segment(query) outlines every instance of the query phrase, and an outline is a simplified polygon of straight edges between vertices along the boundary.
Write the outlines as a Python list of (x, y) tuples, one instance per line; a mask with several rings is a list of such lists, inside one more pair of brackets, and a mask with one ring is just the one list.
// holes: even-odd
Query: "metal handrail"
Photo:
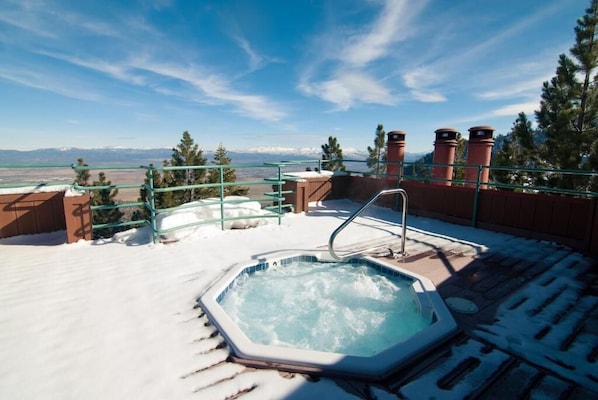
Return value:
[[(331, 235), (328, 244), (328, 249), (330, 254), (334, 259), (341, 260), (343, 257), (338, 256), (334, 250), (333, 243), (336, 236), (358, 216), (368, 208), (381, 196), (389, 194), (400, 194), (402, 198), (402, 223), (401, 252), (401, 256), (405, 256), (406, 225), (406, 221), (408, 198), (406, 191), (400, 188), (393, 189), (382, 190), (375, 195), (356, 211), (336, 229)], [(354, 252), (345, 255), (345, 257), (354, 255), (360, 252)]]

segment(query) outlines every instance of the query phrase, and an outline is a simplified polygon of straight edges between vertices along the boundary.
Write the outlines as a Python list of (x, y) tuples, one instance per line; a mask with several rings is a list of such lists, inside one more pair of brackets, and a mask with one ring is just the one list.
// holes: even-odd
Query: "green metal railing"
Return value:
[[(155, 243), (162, 236), (172, 232), (208, 224), (220, 224), (220, 229), (225, 229), (225, 223), (229, 221), (263, 218), (277, 218), (280, 225), (283, 213), (293, 205), (284, 203), (285, 199), (284, 195), (293, 192), (281, 190), (285, 182), (294, 178), (286, 175), (283, 171), (285, 167), (298, 164), (293, 162), (283, 162), (279, 163), (218, 165), (184, 166), (116, 166), (106, 167), (72, 166), (74, 171), (90, 170), (129, 169), (145, 169), (145, 182), (140, 184), (119, 184), (84, 186), (73, 184), (76, 190), (95, 191), (121, 189), (130, 189), (145, 190), (147, 195), (144, 201), (122, 203), (111, 205), (95, 205), (91, 207), (92, 211), (132, 207), (144, 207), (149, 213), (149, 219), (140, 219), (122, 222), (114, 222), (102, 224), (93, 224), (91, 229), (115, 228), (144, 225), (150, 225)], [(206, 183), (165, 187), (154, 187), (154, 176), (156, 172), (161, 173), (180, 170), (191, 171), (203, 170), (207, 173), (211, 170), (218, 170), (219, 181), (215, 183)], [(198, 208), (214, 206), (219, 205), (219, 217), (201, 220), (163, 229), (159, 228), (158, 221), (161, 215), (183, 210), (193, 210)], [(216, 197), (173, 207), (158, 208), (156, 202), (156, 196), (162, 193), (181, 191), (211, 189), (215, 188), (218, 193)], [(227, 168), (237, 171), (257, 168), (273, 171), (269, 174), (275, 177), (265, 177), (259, 180), (236, 182), (224, 182), (224, 172)], [(277, 190), (267, 191), (258, 197), (253, 196), (246, 199), (230, 199), (225, 196), (226, 187), (241, 186), (247, 187), (267, 184), (275, 186)], [(226, 205), (247, 203), (256, 201), (261, 204), (266, 202), (272, 204), (261, 207), (267, 212), (256, 215), (227, 216), (225, 211)]]
[[(147, 210), (150, 218), (125, 221), (117, 221), (92, 225), (94, 231), (106, 228), (121, 228), (146, 225), (150, 226), (155, 242), (162, 235), (181, 229), (190, 228), (198, 225), (219, 223), (222, 230), (225, 226), (225, 222), (240, 219), (265, 218), (277, 218), (279, 225), (285, 211), (294, 206), (285, 202), (285, 196), (293, 192), (283, 190), (284, 183), (297, 178), (287, 174), (293, 172), (309, 170), (320, 171), (325, 168), (327, 162), (317, 159), (312, 160), (284, 161), (273, 163), (189, 166), (134, 166), (130, 165), (86, 166), (55, 164), (36, 164), (0, 165), (0, 189), (21, 189), (28, 186), (36, 188), (71, 185), (77, 190), (90, 191), (129, 189), (138, 191), (145, 190), (148, 196), (142, 201), (123, 202), (111, 205), (95, 205), (91, 207), (92, 212), (103, 210), (134, 208)], [(525, 191), (532, 193), (547, 193), (585, 197), (598, 197), (598, 192), (586, 190), (562, 189), (528, 183), (524, 184), (518, 183), (510, 184), (498, 182), (492, 179), (492, 171), (508, 171), (533, 174), (581, 176), (588, 181), (598, 178), (598, 172), (592, 171), (554, 170), (550, 169), (471, 165), (463, 164), (427, 164), (412, 162), (386, 163), (386, 166), (393, 164), (398, 172), (393, 175), (385, 173), (371, 174), (364, 160), (344, 160), (347, 169), (344, 174), (370, 176), (378, 178), (394, 178), (399, 188), (402, 181), (447, 181), (448, 179), (434, 177), (432, 173), (434, 167), (453, 167), (454, 171), (458, 169), (476, 169), (476, 180), (451, 179), (452, 185), (463, 185), (475, 188), (472, 223), (475, 227), (480, 192), (482, 188)], [(72, 172), (83, 171), (143, 171), (143, 177), (136, 183), (82, 186), (74, 184), (73, 180), (32, 179), (28, 181), (18, 174), (18, 170), (23, 170), (41, 172), (63, 170)], [(187, 170), (203, 170), (207, 171), (218, 169), (219, 182), (161, 188), (153, 187), (154, 175), (168, 171)], [(220, 210), (219, 217), (162, 230), (158, 228), (157, 220), (159, 215), (176, 211), (218, 205)], [(199, 190), (216, 188), (218, 195), (213, 199), (200, 202), (162, 209), (156, 207), (156, 194), (185, 190)], [(258, 201), (267, 212), (263, 215), (234, 217), (226, 216), (225, 209), (227, 204), (250, 202)], [(261, 196), (245, 199), (227, 199), (225, 195), (227, 186), (257, 186), (269, 185), (272, 189), (263, 192)], [(244, 171), (252, 180), (233, 182), (224, 182), (224, 170), (230, 168), (237, 172)], [(488, 169), (490, 177), (487, 182), (482, 182), (483, 171)]]
[[(477, 220), (480, 192), (482, 188), (490, 189), (515, 190), (531, 193), (545, 193), (590, 198), (598, 197), (598, 192), (590, 191), (590, 182), (598, 177), (598, 171), (578, 170), (566, 170), (539, 168), (532, 168), (501, 166), (487, 166), (467, 164), (441, 164), (410, 162), (389, 162), (385, 165), (394, 165), (399, 173), (393, 175), (384, 173), (374, 174), (357, 170), (346, 171), (351, 174), (357, 173), (382, 178), (392, 178), (396, 180), (399, 188), (402, 181), (445, 182), (450, 181), (453, 186), (468, 186), (474, 188), (473, 208), (471, 222), (472, 227), (477, 225)], [(568, 176), (583, 177), (587, 185), (585, 190), (577, 189), (564, 189), (531, 183), (523, 184), (503, 183), (495, 181), (492, 176), (492, 171), (509, 171), (533, 174), (542, 174), (550, 176), (559, 175)], [(475, 169), (475, 180), (459, 179), (455, 178), (449, 179), (434, 177), (433, 172), (434, 167), (452, 167), (454, 176), (457, 170)], [(482, 180), (483, 174), (486, 169), (490, 173), (487, 181)], [(367, 163), (362, 160), (347, 160), (348, 163)]]

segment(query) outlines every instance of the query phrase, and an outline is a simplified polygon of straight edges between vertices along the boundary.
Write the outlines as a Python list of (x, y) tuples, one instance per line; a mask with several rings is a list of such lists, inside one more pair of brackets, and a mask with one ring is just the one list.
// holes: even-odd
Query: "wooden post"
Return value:
[(82, 239), (87, 240), (93, 240), (92, 229), (90, 199), (89, 193), (85, 194), (80, 196), (63, 197), (63, 201), (65, 217), (67, 238), (67, 243), (73, 243)]

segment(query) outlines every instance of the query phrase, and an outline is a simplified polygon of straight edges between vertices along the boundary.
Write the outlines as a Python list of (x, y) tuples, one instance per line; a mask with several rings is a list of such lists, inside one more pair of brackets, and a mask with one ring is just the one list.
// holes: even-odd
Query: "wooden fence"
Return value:
[(68, 243), (74, 242), (80, 239), (92, 239), (90, 202), (89, 194), (71, 197), (65, 197), (63, 192), (42, 192), (40, 193), (8, 194), (0, 195), (0, 238), (4, 238), (19, 235), (45, 233), (65, 230)]
[[(463, 225), (473, 225), (480, 228), (541, 240), (553, 241), (593, 255), (598, 255), (598, 199), (545, 194), (532, 194), (509, 191), (503, 191), (455, 186), (445, 186), (412, 181), (402, 181), (399, 186), (407, 191), (409, 197), (408, 214), (429, 217)], [(347, 198), (359, 203), (365, 202), (380, 190), (399, 187), (398, 180), (339, 175), (331, 177), (308, 178), (300, 182), (287, 182), (285, 189), (294, 190), (295, 186), (300, 187), (295, 198), (287, 200), (294, 201), (296, 212), (307, 211), (308, 202), (330, 199)], [(378, 204), (385, 207), (396, 208), (399, 203), (392, 195), (380, 199)]]

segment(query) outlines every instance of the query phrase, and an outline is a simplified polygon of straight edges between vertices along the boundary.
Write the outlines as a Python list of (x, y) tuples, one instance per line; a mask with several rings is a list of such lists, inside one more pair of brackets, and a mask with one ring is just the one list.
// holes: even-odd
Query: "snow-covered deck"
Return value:
[[(148, 231), (127, 231), (110, 240), (64, 244), (64, 232), (0, 239), (0, 398), (38, 399), (123, 398), (163, 399), (288, 398), (366, 398), (372, 394), (380, 399), (401, 396), (408, 398), (460, 398), (466, 396), (553, 398), (560, 394), (574, 398), (598, 397), (598, 305), (596, 261), (559, 246), (412, 216), (408, 217), (407, 260), (400, 265), (433, 279), (443, 297), (464, 297), (474, 301), (480, 310), (474, 314), (454, 313), (463, 333), (379, 385), (345, 380), (317, 379), (270, 370), (253, 370), (231, 361), (226, 345), (198, 307), (195, 299), (232, 265), (281, 251), (326, 249), (330, 233), (360, 205), (345, 200), (311, 204), (308, 214), (286, 214), (282, 225), (270, 224), (253, 229), (222, 231), (207, 228), (175, 244), (152, 244)], [(397, 248), (400, 214), (374, 207), (370, 213), (349, 226), (345, 235), (336, 239), (340, 250), (379, 242)]]

